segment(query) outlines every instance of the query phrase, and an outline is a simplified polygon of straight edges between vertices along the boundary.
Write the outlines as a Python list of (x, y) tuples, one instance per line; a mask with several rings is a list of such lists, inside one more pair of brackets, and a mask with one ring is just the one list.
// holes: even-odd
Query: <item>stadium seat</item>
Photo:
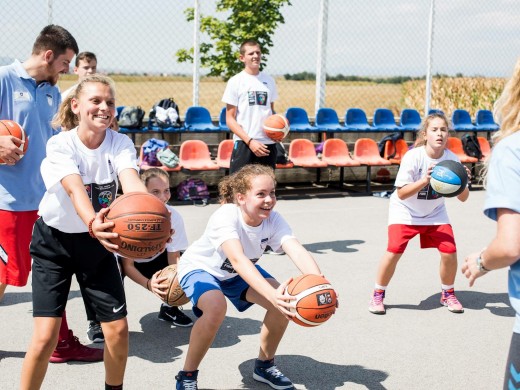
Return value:
[(455, 109), (452, 114), (452, 119), (453, 129), (456, 131), (476, 131), (476, 127), (472, 123), (471, 117), (468, 111), (461, 109)]
[(477, 137), (480, 147), (482, 153), (482, 157), (481, 161), (485, 161), (490, 157), (491, 153), (491, 147), (489, 142), (486, 138), (482, 137)]
[(400, 164), (403, 156), (408, 150), (408, 146), (407, 142), (403, 139), (398, 139), (395, 143), (395, 148), (394, 143), (390, 140), (385, 142), (384, 154), (384, 158), (388, 160), (393, 164)]
[(203, 132), (220, 131), (220, 128), (212, 124), (211, 116), (207, 108), (200, 106), (192, 106), (187, 109), (185, 117), (184, 128), (185, 131)]
[(478, 162), (478, 159), (474, 157), (469, 156), (464, 153), (463, 147), (461, 139), (460, 139), (456, 137), (449, 137), (448, 140), (447, 144), (447, 148), (455, 154), (456, 154), (459, 159), (461, 163), (474, 163)]
[(366, 114), (362, 109), (356, 108), (350, 108), (346, 110), (345, 119), (345, 124), (344, 126), (346, 130), (353, 131), (372, 131), (375, 129), (369, 125)]
[(328, 131), (332, 132), (346, 130), (343, 126), (340, 125), (338, 116), (335, 110), (331, 108), (319, 108), (316, 116), (316, 120), (315, 125), (319, 130), (324, 131)]
[(344, 177), (344, 168), (347, 167), (361, 166), (360, 162), (352, 159), (349, 152), (347, 144), (341, 139), (335, 138), (331, 138), (324, 141), (323, 148), (322, 157), (322, 161), (326, 163), (330, 166), (340, 167), (339, 187), (340, 189), (343, 187)]
[(217, 151), (216, 163), (220, 168), (229, 169), (230, 167), (230, 163), (232, 151), (233, 151), (234, 141), (230, 139), (227, 139), (220, 142)]
[(419, 131), (421, 124), (421, 118), (420, 114), (417, 110), (413, 109), (402, 109), (400, 116), (400, 126), (403, 131)]
[(313, 131), (318, 131), (318, 128), (310, 124), (307, 112), (303, 108), (297, 107), (291, 107), (287, 109), (287, 110), (285, 115), (290, 125), (290, 131), (300, 132)]
[(486, 110), (477, 110), (475, 117), (475, 126), (477, 131), (495, 131), (499, 130), (499, 126), (494, 120), (492, 111)]
[(400, 126), (396, 125), (394, 116), (393, 112), (389, 109), (385, 108), (378, 108), (374, 111), (373, 122), (373, 126), (376, 130), (385, 131), (400, 131), (402, 130)]
[(186, 140), (181, 143), (179, 155), (180, 163), (182, 169), (201, 171), (208, 170), (218, 170), (219, 166), (211, 158), (209, 149), (207, 144), (200, 140)]
[(226, 107), (223, 107), (220, 113), (219, 118), (219, 126), (221, 130), (226, 131), (230, 131), (229, 127), (227, 126), (226, 119)]
[(289, 149), (289, 159), (295, 166), (299, 167), (312, 168), (316, 168), (327, 167), (327, 163), (322, 161), (317, 157), (315, 147), (312, 141), (305, 139), (293, 139), (290, 144)]
[(366, 172), (366, 192), (371, 194), (371, 166), (380, 166), (391, 165), (390, 161), (381, 157), (379, 153), (378, 145), (374, 140), (367, 138), (360, 138), (356, 140), (354, 148), (353, 159), (357, 161), (362, 165), (365, 165), (367, 169)]

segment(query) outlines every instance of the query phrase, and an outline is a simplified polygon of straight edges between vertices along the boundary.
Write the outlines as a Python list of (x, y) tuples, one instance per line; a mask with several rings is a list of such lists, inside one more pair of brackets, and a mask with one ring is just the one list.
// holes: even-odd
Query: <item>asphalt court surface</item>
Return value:
[[(305, 328), (291, 323), (279, 348), (276, 360), (279, 367), (294, 383), (297, 389), (500, 389), (515, 316), (507, 297), (507, 270), (494, 271), (479, 280), (470, 289), (465, 278), (459, 273), (455, 285), (458, 297), (465, 308), (465, 314), (453, 314), (440, 305), (439, 257), (435, 249), (420, 250), (417, 238), (412, 241), (400, 262), (387, 292), (387, 315), (374, 316), (367, 309), (378, 263), (386, 247), (386, 225), (388, 199), (369, 196), (322, 196), (281, 197), (276, 208), (289, 222), (298, 238), (312, 254), (340, 296), (340, 308), (328, 322), (316, 328)], [(176, 328), (157, 319), (160, 301), (141, 287), (126, 279), (125, 285), (129, 310), (130, 350), (125, 379), (125, 389), (174, 389), (174, 375), (181, 370), (191, 328)], [(258, 352), (258, 334), (264, 312), (258, 306), (240, 314), (229, 304), (227, 315), (214, 343), (200, 366), (199, 389), (270, 389), (252, 379), (253, 362)], [(17, 389), (23, 358), (32, 333), (31, 284), (22, 288), (9, 287), (0, 308), (0, 376), (2, 389)], [(485, 191), (473, 191), (465, 204), (449, 198), (447, 204), (458, 247), (459, 265), (466, 254), (480, 250), (494, 235), (496, 225), (482, 214)], [(103, 363), (66, 363), (50, 364), (42, 389), (102, 389), (104, 381)], [(175, 206), (184, 218), (190, 243), (200, 236), (210, 215), (219, 205), (211, 204), (205, 208), (188, 205)], [(87, 343), (85, 311), (77, 284), (73, 284), (67, 309), (69, 325), (83, 343)], [(280, 281), (299, 274), (287, 256), (265, 255), (259, 263)], [(189, 304), (183, 308), (193, 319)]]

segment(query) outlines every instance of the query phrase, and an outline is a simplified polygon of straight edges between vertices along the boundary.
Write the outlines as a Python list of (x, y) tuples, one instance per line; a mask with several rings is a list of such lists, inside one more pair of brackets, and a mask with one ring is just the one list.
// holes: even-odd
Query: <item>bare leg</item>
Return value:
[[(260, 360), (269, 360), (274, 358), (276, 351), (288, 325), (288, 321), (283, 314), (266, 299), (251, 288), (249, 288), (246, 297), (247, 300), (260, 305), (267, 310), (265, 315), (260, 334), (260, 348), (258, 358)], [(279, 284), (276, 280), (272, 279), (266, 279), (273, 287), (277, 288)]]
[(32, 339), (27, 351), (23, 364), (22, 371), (20, 389), (25, 390), (32, 390), (39, 389), (44, 379), (49, 362), (49, 359), (57, 344), (58, 338), (58, 334), (61, 323), (61, 317), (34, 317), (34, 329)]
[(129, 342), (128, 325), (127, 318), (122, 319), (110, 322), (102, 322), (101, 324), (105, 338), (104, 358), (105, 370), (105, 379), (106, 383), (113, 386), (122, 384), (123, 382), (127, 359), (128, 358)]
[(383, 286), (388, 286), (389, 283), (394, 274), (397, 264), (403, 253), (394, 253), (386, 251), (381, 260), (379, 264), (376, 279), (376, 284)]
[(0, 283), (0, 302), (2, 301), (4, 296), (7, 285), (7, 284)]
[(201, 362), (211, 345), (221, 324), (224, 320), (227, 308), (227, 304), (223, 293), (219, 290), (211, 290), (204, 293), (199, 299), (197, 306), (203, 311), (203, 315), (196, 320), (191, 332), (189, 345), (183, 370), (186, 371), (193, 371), (197, 370)]
[(440, 275), (441, 283), (445, 285), (453, 285), (455, 281), (457, 270), (457, 253), (446, 253), (440, 252), (441, 257), (440, 266)]

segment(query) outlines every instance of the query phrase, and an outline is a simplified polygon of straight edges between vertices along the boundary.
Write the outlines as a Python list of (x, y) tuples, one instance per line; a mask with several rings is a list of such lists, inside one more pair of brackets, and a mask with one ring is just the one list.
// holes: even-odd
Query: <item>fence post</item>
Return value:
[(315, 117), (319, 108), (324, 106), (325, 102), (326, 72), (326, 60), (327, 38), (328, 10), (328, 0), (321, 0), (320, 5), (320, 13), (318, 23), (318, 35), (316, 75), (316, 84), (315, 107)]

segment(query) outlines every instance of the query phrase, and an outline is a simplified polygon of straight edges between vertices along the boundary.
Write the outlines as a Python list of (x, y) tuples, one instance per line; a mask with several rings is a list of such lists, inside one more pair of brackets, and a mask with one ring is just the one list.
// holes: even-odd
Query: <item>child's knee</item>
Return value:
[(119, 320), (108, 322), (102, 322), (101, 324), (105, 338), (115, 340), (128, 340), (128, 332), (129, 332), (127, 319), (125, 318)]

